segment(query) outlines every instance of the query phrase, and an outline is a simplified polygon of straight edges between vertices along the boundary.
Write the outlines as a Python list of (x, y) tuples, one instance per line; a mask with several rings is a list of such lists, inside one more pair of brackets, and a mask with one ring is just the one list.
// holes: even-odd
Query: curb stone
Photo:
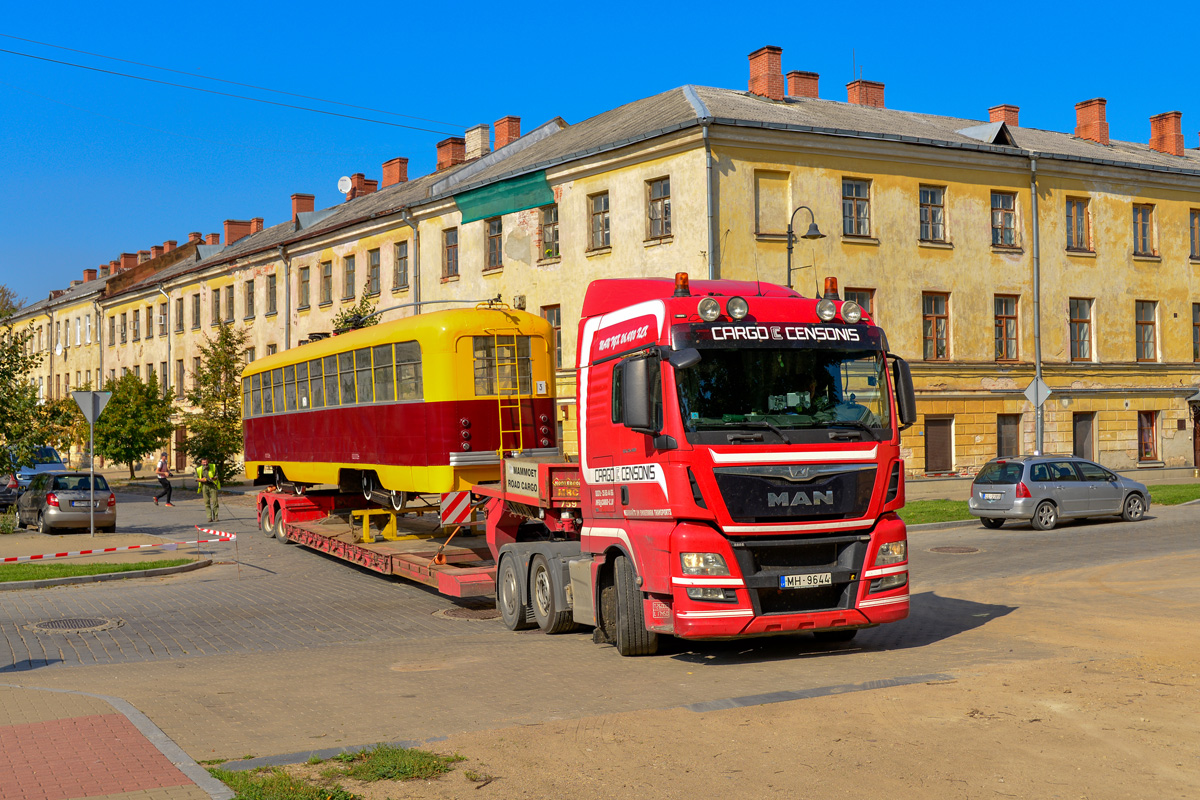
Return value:
[(53, 587), (58, 586), (117, 580), (166, 576), (193, 571), (212, 565), (213, 561), (208, 559), (174, 567), (164, 567), (141, 570), (34, 580), (6, 582), (0, 583), (0, 591), (12, 591)]

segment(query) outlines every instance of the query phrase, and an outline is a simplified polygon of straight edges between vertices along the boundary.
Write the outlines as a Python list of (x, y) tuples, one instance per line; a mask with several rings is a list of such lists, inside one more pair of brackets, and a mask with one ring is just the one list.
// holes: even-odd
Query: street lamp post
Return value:
[(810, 223), (807, 232), (801, 237), (808, 240), (814, 240), (825, 238), (825, 234), (821, 233), (815, 221), (815, 216), (811, 209), (803, 205), (796, 208), (789, 219), (787, 230), (787, 282), (788, 288), (792, 288), (791, 281), (791, 276), (793, 269), (791, 264), (795, 238), (794, 231), (794, 216), (801, 210), (809, 211)]

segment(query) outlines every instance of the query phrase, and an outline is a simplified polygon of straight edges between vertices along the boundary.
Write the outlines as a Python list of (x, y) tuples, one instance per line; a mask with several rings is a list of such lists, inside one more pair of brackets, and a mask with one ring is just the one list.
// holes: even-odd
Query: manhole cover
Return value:
[(74, 633), (97, 632), (111, 629), (122, 625), (123, 621), (119, 619), (99, 618), (65, 618), (34, 623), (25, 627), (31, 631), (45, 633)]
[(434, 613), (434, 616), (458, 620), (488, 620), (500, 618), (500, 613), (498, 609), (494, 607), (456, 607), (458, 606), (447, 609), (442, 609)]
[(930, 548), (930, 552), (944, 554), (970, 554), (979, 552), (978, 548), (963, 546), (943, 546)]

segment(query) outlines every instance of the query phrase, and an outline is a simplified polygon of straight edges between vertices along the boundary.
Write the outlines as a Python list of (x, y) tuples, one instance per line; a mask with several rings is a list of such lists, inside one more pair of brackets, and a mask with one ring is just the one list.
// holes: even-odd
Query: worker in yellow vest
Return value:
[(203, 495), (209, 522), (218, 522), (220, 483), (215, 465), (211, 465), (208, 458), (201, 458), (201, 464), (196, 469), (196, 474), (198, 485), (198, 492)]

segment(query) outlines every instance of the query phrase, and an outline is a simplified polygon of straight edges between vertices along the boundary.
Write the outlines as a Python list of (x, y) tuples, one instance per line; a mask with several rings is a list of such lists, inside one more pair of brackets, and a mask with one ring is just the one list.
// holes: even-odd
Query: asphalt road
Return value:
[[(713, 643), (668, 642), (656, 659), (621, 659), (611, 647), (592, 644), (589, 631), (559, 635), (506, 631), (499, 620), (455, 619), (444, 614), (462, 606), (427, 589), (370, 573), (312, 551), (266, 539), (256, 529), (248, 499), (225, 501), (219, 528), (240, 534), (237, 545), (206, 546), (217, 565), (185, 576), (0, 593), (0, 681), (22, 685), (78, 689), (123, 697), (139, 708), (195, 758), (292, 755), (383, 741), (424, 741), (457, 732), (632, 710), (682, 707), (703, 710), (967, 674), (979, 666), (1051, 656), (1054, 644), (999, 622), (1020, 609), (987, 588), (999, 580), (1022, 580), (1034, 594), (1067, 568), (1110, 566), (1200, 551), (1196, 507), (1153, 508), (1144, 522), (1098, 521), (1065, 524), (1049, 533), (1022, 526), (989, 531), (977, 525), (913, 533), (910, 539), (913, 604), (908, 621), (862, 632), (852, 644), (822, 646), (805, 636)], [(178, 493), (176, 509), (155, 508), (148, 496), (120, 495), (122, 529), (185, 541), (205, 515), (196, 497)], [(120, 626), (90, 634), (38, 633), (27, 628), (34, 622), (71, 617), (119, 619)], [(66, 534), (48, 542), (47, 551), (73, 549)], [(933, 552), (942, 547), (975, 549), (962, 555)]]

